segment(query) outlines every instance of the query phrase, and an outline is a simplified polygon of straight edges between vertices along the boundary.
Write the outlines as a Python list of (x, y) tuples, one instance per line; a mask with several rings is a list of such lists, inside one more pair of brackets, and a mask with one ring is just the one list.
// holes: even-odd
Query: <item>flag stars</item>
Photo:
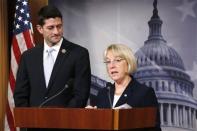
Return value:
[(28, 2), (24, 1), (22, 2), (24, 6), (28, 4), (26, 3)]
[(25, 20), (24, 22), (25, 26), (26, 24), (27, 26), (29, 21)]
[(17, 11), (19, 7), (19, 6), (17, 4), (16, 9)]
[(29, 13), (26, 14), (27, 18), (31, 17), (30, 16)]
[(22, 21), (22, 17), (20, 15), (18, 18), (19, 21)]
[(15, 17), (14, 24), (15, 27), (13, 31), (14, 31), (15, 34), (20, 33), (27, 29), (31, 29), (31, 24), (30, 20), (29, 20), (31, 16), (30, 15), (29, 11), (28, 0), (17, 0), (16, 7)]
[(24, 13), (24, 9), (21, 9), (20, 12), (23, 13)]
[(20, 27), (20, 25), (18, 24), (16, 24), (16, 29), (19, 29)]

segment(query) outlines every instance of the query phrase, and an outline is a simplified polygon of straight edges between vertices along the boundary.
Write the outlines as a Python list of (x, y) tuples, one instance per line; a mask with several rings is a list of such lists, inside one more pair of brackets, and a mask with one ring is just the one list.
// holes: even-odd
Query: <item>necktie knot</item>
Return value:
[(56, 49), (52, 48), (49, 48), (47, 51), (47, 53), (51, 53)]
[(51, 48), (50, 48), (46, 51), (47, 53), (48, 60), (49, 59), (51, 59), (54, 65), (54, 58), (52, 54), (54, 50), (55, 52), (55, 49)]

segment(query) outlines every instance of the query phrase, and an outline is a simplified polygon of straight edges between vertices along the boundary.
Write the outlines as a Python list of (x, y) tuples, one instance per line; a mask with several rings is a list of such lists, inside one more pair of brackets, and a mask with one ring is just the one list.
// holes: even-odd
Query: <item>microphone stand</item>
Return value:
[(73, 83), (73, 79), (70, 79), (66, 84), (63, 89), (59, 91), (59, 92), (52, 96), (47, 99), (40, 104), (39, 107), (43, 107), (43, 105), (44, 105), (48, 102), (52, 100), (56, 97), (60, 95), (64, 90), (70, 87)]
[(107, 93), (110, 105), (110, 108), (114, 107), (113, 106), (111, 99), (111, 94), (110, 96), (111, 89), (111, 85), (113, 85), (109, 82), (106, 84), (108, 92)]

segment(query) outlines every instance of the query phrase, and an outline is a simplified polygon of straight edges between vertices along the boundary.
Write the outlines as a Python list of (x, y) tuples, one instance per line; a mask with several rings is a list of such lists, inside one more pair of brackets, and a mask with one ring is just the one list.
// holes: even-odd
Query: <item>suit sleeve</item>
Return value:
[(74, 87), (73, 92), (73, 97), (70, 101), (68, 105), (68, 107), (84, 107), (86, 106), (87, 98), (88, 100), (90, 90), (91, 76), (90, 64), (89, 55), (88, 51), (85, 49), (86, 50), (82, 50), (81, 55), (79, 52), (78, 55), (80, 57), (76, 57), (79, 58), (76, 60), (75, 69)]
[(14, 96), (15, 106), (18, 107), (28, 107), (29, 103), (28, 105), (29, 97), (29, 90), (30, 90), (28, 77), (27, 72), (25, 61), (25, 52), (21, 57), (21, 59), (17, 73), (15, 88), (14, 92)]

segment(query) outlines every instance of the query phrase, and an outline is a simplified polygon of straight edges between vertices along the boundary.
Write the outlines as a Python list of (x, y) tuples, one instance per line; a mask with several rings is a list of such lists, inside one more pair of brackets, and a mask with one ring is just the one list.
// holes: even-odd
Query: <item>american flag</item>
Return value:
[(26, 50), (33, 47), (34, 45), (33, 36), (32, 25), (30, 21), (30, 17), (29, 10), (28, 0), (17, 0), (16, 5), (15, 17), (14, 22), (14, 26), (12, 42), (11, 49), (11, 55), (10, 70), (8, 86), (8, 95), (6, 107), (5, 126), (5, 131), (15, 131), (18, 129), (14, 128), (14, 122), (13, 109), (15, 106), (13, 96), (13, 92), (14, 92), (16, 76), (19, 62), (20, 62), (21, 54)]

